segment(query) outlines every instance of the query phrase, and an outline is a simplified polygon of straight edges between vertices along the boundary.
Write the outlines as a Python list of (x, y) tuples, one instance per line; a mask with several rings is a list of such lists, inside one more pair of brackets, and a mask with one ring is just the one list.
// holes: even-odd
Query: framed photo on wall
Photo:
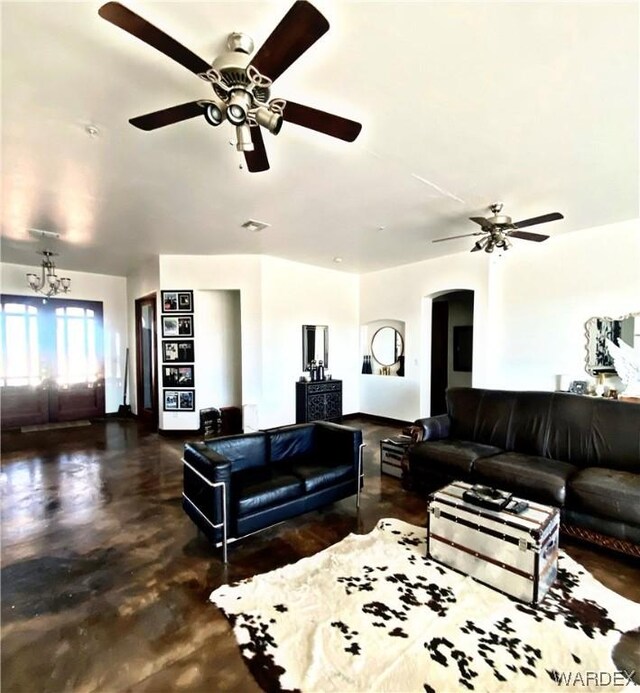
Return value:
[(162, 312), (167, 313), (188, 313), (193, 312), (193, 290), (179, 290), (177, 291), (162, 291)]
[(181, 366), (163, 365), (163, 376), (162, 381), (163, 387), (174, 388), (193, 388), (195, 383), (194, 378), (194, 366), (192, 365)]
[(164, 389), (163, 393), (164, 411), (195, 411), (195, 389), (186, 390)]
[(179, 398), (178, 400), (179, 391), (173, 390), (164, 390), (163, 395), (163, 407), (164, 411), (177, 411), (179, 407)]
[(162, 346), (163, 362), (178, 363), (192, 363), (195, 361), (194, 354), (194, 340), (187, 339), (185, 340), (162, 340)]
[(193, 316), (191, 315), (178, 316), (168, 315), (162, 315), (162, 337), (193, 337)]

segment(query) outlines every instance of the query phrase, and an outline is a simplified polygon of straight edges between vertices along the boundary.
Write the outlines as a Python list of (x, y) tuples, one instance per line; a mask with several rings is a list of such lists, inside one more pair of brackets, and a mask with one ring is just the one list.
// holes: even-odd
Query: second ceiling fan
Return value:
[(514, 223), (509, 216), (501, 214), (503, 204), (499, 202), (492, 204), (489, 208), (493, 216), (487, 218), (483, 217), (471, 217), (470, 220), (481, 226), (482, 231), (433, 240), (433, 243), (474, 236), (484, 236), (474, 244), (471, 253), (483, 250), (488, 253), (492, 253), (495, 248), (508, 250), (511, 246), (510, 238), (518, 238), (524, 240), (539, 242), (545, 241), (549, 236), (520, 230), (523, 228), (564, 218), (562, 214), (557, 212), (523, 220)]
[(229, 35), (227, 42), (227, 51), (219, 56), (210, 64), (138, 15), (118, 2), (108, 2), (99, 9), (100, 16), (168, 56), (211, 85), (213, 89), (212, 97), (185, 103), (130, 119), (131, 124), (143, 130), (149, 131), (202, 115), (210, 125), (217, 126), (226, 120), (236, 127), (237, 140), (236, 148), (244, 153), (249, 172), (268, 171), (269, 165), (261, 130), (265, 128), (274, 135), (278, 135), (284, 120), (349, 142), (356, 139), (362, 127), (360, 123), (291, 101), (271, 97), (270, 90), (271, 84), (329, 29), (329, 23), (315, 7), (305, 0), (297, 0), (256, 53), (251, 57), (254, 48), (252, 39), (245, 34), (236, 32)]

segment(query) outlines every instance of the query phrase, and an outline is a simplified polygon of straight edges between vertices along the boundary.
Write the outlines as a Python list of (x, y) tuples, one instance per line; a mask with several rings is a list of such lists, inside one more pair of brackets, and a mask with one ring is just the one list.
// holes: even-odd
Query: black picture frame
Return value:
[(163, 411), (195, 411), (195, 389), (163, 389)]
[(473, 332), (473, 325), (465, 326), (453, 326), (453, 370), (460, 372), (472, 372)]
[(162, 384), (164, 388), (193, 388), (195, 384), (194, 375), (194, 365), (163, 365), (162, 370)]
[(162, 310), (163, 313), (189, 313), (193, 312), (193, 290), (164, 290), (161, 292)]
[(194, 349), (194, 339), (189, 339), (181, 340), (178, 339), (174, 340), (162, 340), (162, 360), (166, 363), (191, 363), (195, 362)]
[(162, 337), (193, 337), (193, 315), (177, 315), (161, 315), (162, 325)]

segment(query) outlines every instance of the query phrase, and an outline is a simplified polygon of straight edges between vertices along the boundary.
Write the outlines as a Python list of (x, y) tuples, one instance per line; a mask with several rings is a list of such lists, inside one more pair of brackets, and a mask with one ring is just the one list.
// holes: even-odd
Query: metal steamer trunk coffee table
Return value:
[(541, 601), (554, 581), (557, 573), (559, 521), (559, 509), (513, 497), (510, 493), (457, 481), (430, 495), (427, 518), (427, 556), (523, 602), (534, 603)]

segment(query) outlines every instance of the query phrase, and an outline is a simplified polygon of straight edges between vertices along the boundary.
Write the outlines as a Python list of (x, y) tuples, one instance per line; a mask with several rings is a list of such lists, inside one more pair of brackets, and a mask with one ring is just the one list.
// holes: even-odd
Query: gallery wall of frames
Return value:
[(161, 294), (162, 305), (161, 324), (162, 346), (162, 374), (161, 372), (163, 410), (168, 412), (195, 411), (195, 385), (194, 366), (195, 362), (194, 341), (194, 325), (193, 290), (163, 290)]

